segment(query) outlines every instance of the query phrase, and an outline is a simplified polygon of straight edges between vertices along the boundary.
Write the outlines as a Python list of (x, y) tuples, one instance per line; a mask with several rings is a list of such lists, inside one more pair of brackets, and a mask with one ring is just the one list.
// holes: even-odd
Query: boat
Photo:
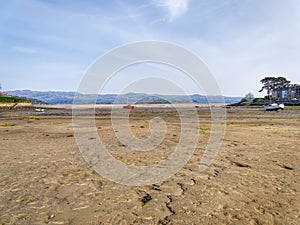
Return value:
[(128, 98), (127, 96), (127, 105), (122, 107), (124, 108), (122, 109), (126, 109), (133, 110), (136, 108), (130, 104), (129, 105)]
[(129, 104), (125, 106), (123, 106), (124, 109), (128, 109), (132, 110), (136, 108), (135, 107)]
[(229, 105), (226, 105), (222, 106), (222, 108), (230, 109), (232, 107)]
[(44, 112), (44, 109), (40, 108), (36, 108), (35, 111), (38, 112)]
[(284, 104), (281, 104), (274, 103), (267, 105), (266, 107), (265, 105), (265, 110), (268, 111), (273, 111), (284, 110), (284, 106), (285, 108)]

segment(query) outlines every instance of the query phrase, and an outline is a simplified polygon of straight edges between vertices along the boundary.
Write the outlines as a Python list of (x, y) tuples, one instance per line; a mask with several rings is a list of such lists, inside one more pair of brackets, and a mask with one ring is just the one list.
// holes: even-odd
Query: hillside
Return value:
[[(72, 104), (73, 100), (76, 95), (80, 97), (80, 103), (85, 104), (93, 104), (93, 99), (97, 99), (96, 104), (107, 104), (120, 103), (124, 104), (129, 103), (164, 103), (168, 102), (177, 103), (186, 103), (190, 102), (201, 103), (207, 103), (208, 101), (206, 96), (197, 94), (188, 96), (174, 95), (153, 95), (141, 93), (129, 93), (121, 95), (113, 94), (106, 94), (98, 96), (97, 95), (89, 94), (84, 95), (79, 93), (73, 92), (48, 91), (42, 92), (42, 91), (20, 90), (14, 91), (6, 91), (9, 95), (35, 99), (51, 104)], [(213, 96), (209, 96), (210, 102), (218, 103), (222, 103), (223, 97), (226, 103), (230, 103), (239, 102), (241, 99), (241, 97), (233, 97)]]
[(5, 96), (0, 96), (0, 104), (2, 103), (6, 104), (7, 103), (30, 103), (30, 100), (26, 98), (22, 97), (24, 98), (17, 97)]

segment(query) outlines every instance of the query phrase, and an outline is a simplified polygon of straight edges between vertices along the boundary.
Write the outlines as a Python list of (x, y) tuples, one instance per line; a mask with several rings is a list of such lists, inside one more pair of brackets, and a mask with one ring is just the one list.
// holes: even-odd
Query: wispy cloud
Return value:
[(37, 54), (38, 52), (38, 51), (32, 48), (19, 46), (14, 46), (13, 45), (12, 50), (20, 53), (31, 54)]
[[(111, 49), (129, 42), (144, 40), (162, 40), (176, 43), (189, 49), (199, 55), (212, 71), (222, 90), (227, 95), (240, 95), (251, 90), (254, 94), (260, 87), (259, 81), (264, 75), (273, 74), (280, 74), (287, 77), (295, 83), (300, 83), (299, 45), (300, 27), (300, 1), (290, 0), (283, 2), (279, 0), (266, 1), (250, 0), (243, 1), (233, 0), (180, 0), (114, 1), (72, 1), (75, 3), (69, 6), (69, 1), (51, 1), (29, 0), (25, 1), (12, 0), (8, 1), (0, 1), (0, 74), (9, 74), (9, 76), (1, 76), (1, 81), (7, 89), (54, 89), (75, 90), (84, 70), (98, 57)], [(247, 84), (247, 91), (244, 85), (234, 85), (227, 80), (234, 80), (236, 84)], [(123, 86), (122, 80), (116, 82), (116, 87)], [(174, 74), (162, 71), (172, 79)], [(51, 19), (55, 14), (55, 20)], [(183, 79), (182, 84), (186, 84)]]
[(167, 10), (167, 18), (169, 22), (171, 22), (175, 20), (184, 14), (188, 11), (188, 8), (189, 0), (153, 0), (153, 2), (155, 6), (163, 8), (166, 12)]

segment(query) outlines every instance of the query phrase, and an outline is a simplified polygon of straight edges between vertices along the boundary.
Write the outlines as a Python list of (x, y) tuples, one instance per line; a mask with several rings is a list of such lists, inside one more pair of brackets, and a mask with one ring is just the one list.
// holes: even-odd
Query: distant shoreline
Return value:
[[(36, 105), (32, 105), (33, 107), (38, 108), (47, 108), (68, 109), (73, 109), (74, 107), (79, 108), (105, 108), (109, 109), (113, 107), (116, 108), (122, 108), (127, 104), (81, 104), (77, 105), (71, 104), (44, 104), (46, 105), (40, 104)], [(176, 104), (130, 104), (138, 108), (168, 108), (177, 107), (181, 108), (188, 107), (193, 107), (197, 106), (201, 108), (216, 107), (221, 107), (226, 105), (227, 104), (219, 103), (210, 103), (212, 104), (204, 103), (197, 103), (199, 104), (193, 103), (178, 103)]]

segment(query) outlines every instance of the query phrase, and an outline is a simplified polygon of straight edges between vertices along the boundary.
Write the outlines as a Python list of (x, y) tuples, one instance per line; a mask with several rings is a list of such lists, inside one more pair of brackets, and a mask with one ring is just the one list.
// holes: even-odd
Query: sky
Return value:
[[(296, 0), (172, 0), (109, 0), (88, 0), (84, 1), (74, 0), (1, 0), (0, 5), (0, 81), (3, 90), (21, 90), (25, 89), (45, 91), (49, 90), (66, 91), (75, 91), (89, 67), (99, 58), (111, 50), (128, 43), (147, 40), (154, 40), (168, 42), (184, 47), (194, 53), (208, 66), (218, 84), (223, 95), (230, 96), (243, 96), (251, 91), (256, 97), (264, 94), (258, 92), (261, 86), (259, 81), (266, 76), (285, 76), (294, 83), (300, 83), (300, 1)], [(132, 91), (160, 92), (164, 94), (164, 84), (169, 82), (163, 82), (158, 85), (157, 77), (162, 77), (166, 80), (181, 86), (189, 94), (202, 92), (184, 73), (172, 68), (148, 64), (134, 65), (115, 74), (103, 89), (104, 93), (118, 93), (123, 90), (128, 90), (128, 85), (138, 87)], [(153, 82), (142, 82), (138, 79), (154, 76)]]

